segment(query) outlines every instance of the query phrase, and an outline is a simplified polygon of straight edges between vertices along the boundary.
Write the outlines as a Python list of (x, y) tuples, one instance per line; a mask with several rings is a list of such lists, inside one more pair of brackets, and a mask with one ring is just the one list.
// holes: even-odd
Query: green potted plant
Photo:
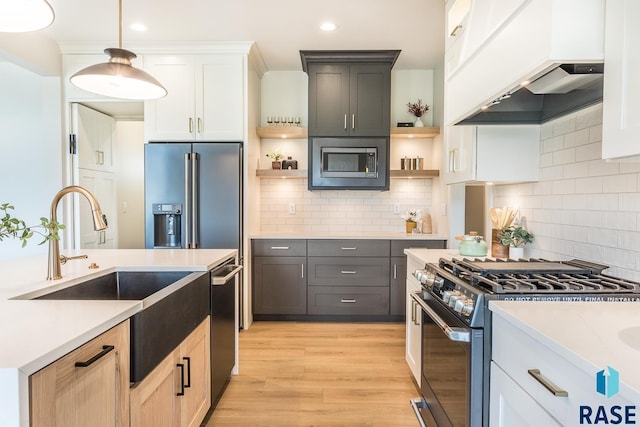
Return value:
[(22, 243), (22, 248), (27, 245), (28, 239), (32, 238), (35, 234), (41, 235), (43, 239), (39, 244), (41, 245), (50, 240), (58, 240), (59, 236), (58, 232), (66, 227), (55, 221), (51, 221), (47, 218), (43, 217), (40, 218), (41, 223), (33, 226), (27, 226), (25, 221), (11, 216), (9, 211), (15, 208), (7, 202), (0, 205), (0, 232), (0, 242), (7, 238), (18, 238)]
[(272, 169), (281, 169), (281, 159), (285, 158), (279, 148), (274, 150), (267, 153), (266, 156), (272, 160)]
[(410, 102), (407, 104), (408, 112), (416, 118), (414, 125), (416, 127), (424, 127), (423, 121), (422, 123), (421, 118), (430, 108), (430, 106), (423, 104), (421, 99), (417, 99), (419, 100), (415, 103)]
[(524, 245), (532, 243), (535, 236), (520, 225), (511, 225), (504, 228), (498, 232), (498, 238), (502, 244), (509, 247), (509, 258), (516, 259), (524, 258)]

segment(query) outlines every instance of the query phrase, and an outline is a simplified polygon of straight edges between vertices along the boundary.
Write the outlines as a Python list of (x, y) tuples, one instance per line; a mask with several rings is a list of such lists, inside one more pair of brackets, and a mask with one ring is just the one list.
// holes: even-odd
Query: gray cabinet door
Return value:
[(309, 67), (309, 121), (308, 136), (348, 136), (349, 96), (349, 65), (341, 64), (342, 65), (316, 64)]
[(326, 256), (365, 257), (389, 257), (389, 240), (349, 239), (326, 239), (324, 240), (309, 240), (308, 245), (308, 256)]
[(309, 137), (320, 136), (328, 137), (337, 136), (388, 136), (390, 132), (390, 102), (391, 64), (365, 64), (314, 64), (309, 66), (309, 124), (308, 133)]
[(407, 263), (406, 256), (402, 257), (391, 257), (391, 268), (390, 291), (390, 315), (405, 315), (406, 299), (406, 293)]
[(348, 121), (351, 136), (385, 136), (390, 134), (390, 97), (391, 67), (387, 64), (364, 64), (350, 66), (350, 114)]
[(309, 277), (308, 282), (310, 286), (321, 286), (325, 285), (336, 286), (389, 286), (389, 258), (373, 257), (309, 257)]
[(305, 277), (306, 265), (306, 257), (253, 257), (253, 314), (306, 314), (307, 292), (307, 286)]

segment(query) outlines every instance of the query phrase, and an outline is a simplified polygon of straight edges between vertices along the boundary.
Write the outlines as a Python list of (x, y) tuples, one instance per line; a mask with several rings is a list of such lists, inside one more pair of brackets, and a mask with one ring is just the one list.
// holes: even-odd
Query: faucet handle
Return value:
[(65, 264), (68, 261), (76, 259), (84, 259), (88, 258), (88, 255), (81, 255), (68, 257), (63, 255), (61, 255), (60, 258), (60, 262), (61, 264)]
[(108, 223), (106, 214), (103, 214), (102, 217), (103, 221), (106, 226), (108, 226)]

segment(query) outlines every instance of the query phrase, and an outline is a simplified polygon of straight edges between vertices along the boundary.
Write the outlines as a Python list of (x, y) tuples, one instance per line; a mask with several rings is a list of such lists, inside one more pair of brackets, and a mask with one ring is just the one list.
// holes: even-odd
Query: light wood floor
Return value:
[(405, 327), (403, 323), (384, 323), (380, 324), (356, 323), (258, 322), (254, 322), (250, 329), (240, 332), (240, 374), (233, 377), (206, 426), (381, 426), (414, 426), (418, 424), (408, 401), (418, 395), (405, 360)]

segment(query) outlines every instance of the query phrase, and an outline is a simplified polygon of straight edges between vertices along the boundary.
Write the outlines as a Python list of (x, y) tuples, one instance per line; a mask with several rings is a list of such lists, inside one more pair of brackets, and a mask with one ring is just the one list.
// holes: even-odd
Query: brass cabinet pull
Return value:
[(527, 372), (538, 382), (543, 386), (550, 392), (555, 396), (560, 397), (568, 397), (568, 392), (559, 388), (549, 380), (542, 375), (539, 369), (529, 369)]
[(197, 119), (197, 131), (198, 133), (202, 133), (202, 120), (199, 116)]
[(452, 31), (450, 34), (451, 37), (455, 37), (457, 35), (458, 31), (462, 29), (464, 27), (460, 24), (458, 24)]
[(188, 120), (188, 125), (189, 133), (193, 133), (193, 118), (190, 117)]

